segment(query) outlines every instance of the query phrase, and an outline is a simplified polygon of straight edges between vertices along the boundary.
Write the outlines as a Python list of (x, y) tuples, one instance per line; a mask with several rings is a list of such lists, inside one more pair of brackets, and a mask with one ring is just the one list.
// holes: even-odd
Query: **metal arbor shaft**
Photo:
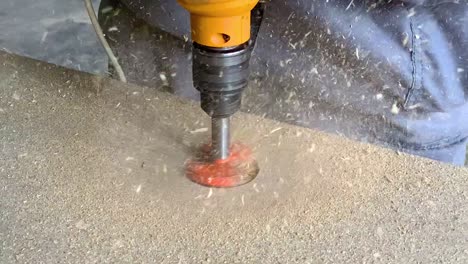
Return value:
[(230, 137), (230, 119), (228, 116), (223, 118), (212, 118), (212, 155), (214, 160), (225, 159), (229, 157)]

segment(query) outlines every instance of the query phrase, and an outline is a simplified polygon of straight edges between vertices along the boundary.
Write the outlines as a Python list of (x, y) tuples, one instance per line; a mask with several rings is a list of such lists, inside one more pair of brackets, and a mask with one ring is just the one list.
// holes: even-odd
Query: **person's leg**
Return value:
[(413, 5), (399, 1), (388, 3), (367, 3), (363, 1), (280, 1), (267, 7), (252, 63), (254, 81), (245, 100), (251, 111), (296, 124), (320, 128), (361, 140), (378, 143), (407, 152), (443, 161), (461, 164), (465, 158), (463, 152), (468, 134), (467, 68), (468, 58), (468, 3), (439, 3), (435, 5)]
[[(365, 141), (378, 143), (411, 153), (461, 165), (463, 158), (463, 150), (468, 134), (468, 106), (465, 94), (467, 85), (466, 71), (463, 67), (468, 64), (466, 21), (468, 7), (466, 3), (445, 3), (434, 6), (412, 5), (398, 1), (378, 4), (366, 3), (362, 1), (330, 1), (272, 1), (267, 6), (251, 62), (251, 82), (244, 96), (243, 110), (282, 121), (304, 126), (318, 128)], [(129, 80), (146, 85), (161, 86), (160, 73), (166, 67), (180, 71), (169, 81), (172, 91), (196, 92), (192, 86), (189, 55), (190, 43), (157, 29), (152, 26), (145, 30), (138, 30), (139, 22), (130, 26), (127, 32), (123, 32), (118, 24), (129, 23), (119, 17), (114, 19), (119, 31), (109, 31), (109, 39), (116, 39), (115, 44), (131, 74), (139, 76)], [(443, 19), (447, 12), (453, 12), (451, 20)], [(151, 10), (146, 10), (153, 18), (158, 16)], [(139, 59), (150, 60), (145, 65)], [(109, 24), (108, 29), (112, 29), (114, 22)]]

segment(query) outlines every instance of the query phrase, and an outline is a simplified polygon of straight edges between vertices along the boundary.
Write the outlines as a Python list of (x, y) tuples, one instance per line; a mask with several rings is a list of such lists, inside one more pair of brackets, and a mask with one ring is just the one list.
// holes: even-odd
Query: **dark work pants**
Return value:
[[(285, 1), (273, 0), (266, 3), (262, 21), (258, 31), (254, 53), (251, 62), (251, 81), (243, 100), (243, 110), (293, 124), (321, 129), (433, 159), (463, 165), (465, 158), (468, 130), (468, 1), (385, 1), (339, 0), (331, 1), (295, 0)], [(130, 80), (140, 84), (158, 87), (163, 86), (175, 93), (185, 97), (196, 98), (197, 94), (191, 83), (190, 39), (188, 14), (172, 0), (121, 0), (123, 4), (103, 2), (101, 11), (110, 5), (114, 10), (101, 15), (101, 20)]]

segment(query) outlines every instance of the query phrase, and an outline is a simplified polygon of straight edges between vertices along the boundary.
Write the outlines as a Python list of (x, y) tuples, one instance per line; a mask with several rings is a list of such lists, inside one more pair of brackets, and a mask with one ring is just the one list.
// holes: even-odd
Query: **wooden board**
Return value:
[(126, 85), (109, 79), (77, 72), (0, 52), (0, 147), (0, 211), (1, 263), (76, 263), (104, 262), (157, 263), (251, 263), (372, 262), (376, 261), (401, 263), (422, 262), (464, 263), (468, 261), (467, 170), (322, 133), (240, 113), (234, 121), (234, 138), (248, 144), (253, 148), (261, 169), (257, 179), (248, 185), (232, 189), (211, 189), (194, 184), (184, 177), (184, 163), (192, 154), (195, 148), (209, 138), (209, 119), (195, 103), (186, 102), (154, 89)]

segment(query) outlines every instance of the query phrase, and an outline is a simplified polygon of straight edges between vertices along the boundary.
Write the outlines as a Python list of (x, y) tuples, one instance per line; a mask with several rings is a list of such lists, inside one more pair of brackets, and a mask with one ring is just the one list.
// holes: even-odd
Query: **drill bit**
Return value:
[(212, 156), (214, 160), (225, 159), (229, 157), (230, 137), (230, 117), (224, 117), (222, 118), (212, 118)]

